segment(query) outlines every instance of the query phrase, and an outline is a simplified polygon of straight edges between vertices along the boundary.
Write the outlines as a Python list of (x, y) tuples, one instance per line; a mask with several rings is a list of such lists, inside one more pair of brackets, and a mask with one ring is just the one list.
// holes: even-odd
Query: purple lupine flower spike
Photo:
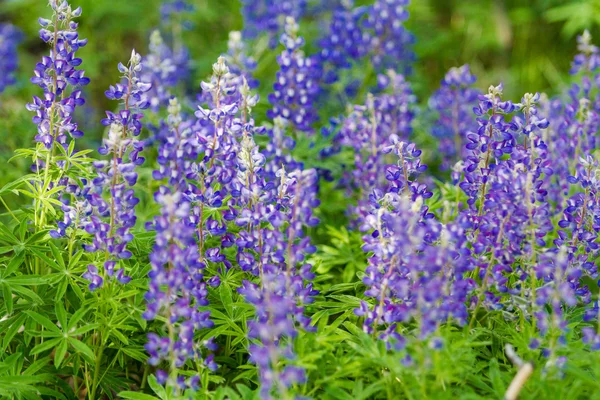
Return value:
[(67, 150), (69, 142), (69, 138), (74, 139), (84, 135), (73, 120), (72, 116), (76, 108), (84, 104), (84, 100), (81, 96), (81, 87), (86, 86), (91, 81), (84, 75), (84, 71), (77, 69), (83, 61), (75, 55), (77, 50), (87, 44), (87, 39), (80, 39), (77, 30), (78, 24), (73, 20), (81, 15), (81, 8), (73, 9), (66, 1), (59, 3), (50, 0), (50, 5), (54, 13), (51, 20), (40, 18), (39, 22), (42, 27), (40, 31), (40, 38), (52, 47), (50, 54), (37, 63), (31, 82), (43, 89), (44, 93), (42, 97), (34, 96), (32, 103), (27, 104), (27, 109), (36, 113), (33, 122), (38, 126), (38, 133), (35, 138), (38, 143), (42, 143), (47, 149), (51, 149), (56, 142)]
[(18, 58), (17, 47), (22, 39), (22, 34), (20, 30), (11, 24), (0, 24), (0, 95), (9, 86), (13, 85), (15, 82), (14, 74), (18, 66)]
[(142, 61), (144, 67), (141, 79), (152, 84), (152, 89), (144, 95), (146, 99), (150, 104), (150, 108), (153, 112), (157, 112), (162, 107), (168, 105), (168, 101), (172, 97), (170, 90), (180, 82), (186, 78), (185, 71), (181, 71), (176, 64), (173, 58), (173, 52), (165, 43), (159, 31), (154, 30), (150, 37), (150, 52)]
[(341, 70), (348, 69), (357, 61), (364, 57), (369, 52), (369, 47), (370, 37), (361, 22), (368, 10), (366, 7), (354, 7), (352, 0), (338, 2), (335, 6), (328, 32), (320, 39), (319, 44), (321, 50), (318, 56), (319, 61), (325, 70), (323, 79), (326, 84), (330, 84), (338, 81)]
[(307, 0), (242, 0), (242, 14), (244, 18), (244, 28), (243, 33), (245, 38), (254, 39), (263, 32), (268, 32), (269, 43), (272, 48), (276, 47), (277, 43), (277, 39), (284, 29), (282, 22), (283, 18), (290, 16), (298, 21), (305, 13), (307, 5)]
[(382, 73), (389, 69), (393, 69), (397, 72), (406, 74), (411, 72), (411, 65), (415, 57), (411, 48), (414, 41), (414, 36), (404, 26), (404, 22), (408, 19), (409, 15), (407, 8), (411, 0), (377, 0), (374, 4), (370, 6), (367, 12), (368, 17), (364, 21), (365, 28), (370, 31), (370, 58), (377, 73)]
[(309, 134), (313, 133), (313, 124), (318, 118), (315, 103), (319, 93), (318, 77), (320, 76), (320, 69), (314, 57), (306, 57), (301, 50), (304, 44), (304, 39), (298, 36), (299, 27), (292, 17), (286, 18), (285, 31), (280, 38), (285, 49), (278, 58), (279, 69), (273, 87), (273, 91), (268, 98), (273, 108), (267, 112), (267, 116), (272, 119), (279, 117), (287, 120), (295, 129)]
[(472, 87), (476, 80), (475, 76), (471, 73), (468, 65), (464, 65), (458, 68), (452, 68), (442, 81), (441, 88), (436, 91), (429, 101), (429, 107), (440, 114), (434, 126), (432, 133), (439, 141), (439, 151), (443, 155), (442, 168), (448, 169), (466, 154), (465, 144), (467, 132), (472, 129), (475, 122), (472, 112), (480, 92)]
[[(140, 201), (135, 196), (133, 188), (139, 178), (135, 168), (145, 161), (140, 155), (144, 143), (136, 138), (141, 134), (143, 111), (149, 107), (144, 95), (152, 86), (138, 78), (142, 71), (141, 56), (134, 50), (127, 66), (120, 63), (118, 69), (123, 75), (123, 82), (112, 86), (105, 92), (108, 99), (120, 101), (124, 108), (116, 112), (106, 111), (107, 117), (100, 122), (107, 127), (107, 134), (99, 150), (99, 154), (109, 156), (110, 160), (94, 162), (96, 175), (90, 183), (90, 188), (85, 197), (94, 211), (82, 223), (83, 228), (94, 237), (92, 242), (83, 246), (87, 252), (100, 252), (106, 256), (100, 276), (111, 277), (122, 283), (127, 283), (130, 279), (124, 275), (122, 261), (131, 257), (133, 253), (126, 247), (133, 239), (132, 229), (136, 223), (135, 207)], [(90, 286), (92, 290), (98, 288)]]

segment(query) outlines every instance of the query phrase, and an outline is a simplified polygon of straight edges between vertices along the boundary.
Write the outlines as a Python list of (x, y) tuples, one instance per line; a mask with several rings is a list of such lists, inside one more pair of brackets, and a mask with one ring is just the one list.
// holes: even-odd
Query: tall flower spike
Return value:
[(320, 62), (325, 70), (324, 75), (324, 79), (325, 83), (330, 84), (338, 80), (340, 70), (351, 68), (352, 63), (362, 58), (368, 53), (369, 47), (370, 37), (363, 29), (361, 21), (366, 14), (368, 8), (362, 7), (354, 7), (352, 0), (343, 0), (335, 6), (328, 32), (320, 39), (319, 44), (321, 50), (318, 57)]
[(442, 169), (448, 169), (466, 154), (465, 144), (466, 134), (475, 124), (475, 120), (472, 114), (472, 109), (475, 105), (480, 92), (472, 87), (477, 78), (471, 73), (468, 65), (464, 65), (458, 68), (451, 68), (442, 81), (441, 86), (429, 100), (429, 107), (439, 114), (438, 118), (431, 133), (439, 139), (439, 150), (442, 157)]
[(154, 172), (154, 178), (163, 182), (154, 196), (155, 202), (161, 206), (161, 212), (150, 226), (156, 231), (156, 240), (150, 258), (152, 269), (149, 275), (151, 279), (148, 291), (145, 296), (148, 306), (143, 318), (151, 320), (163, 315), (166, 321), (168, 336), (162, 337), (154, 333), (149, 334), (145, 347), (150, 356), (149, 363), (154, 366), (159, 366), (165, 360), (168, 371), (159, 370), (156, 375), (159, 382), (177, 393), (187, 389), (196, 390), (199, 386), (201, 370), (191, 375), (181, 374), (179, 370), (189, 359), (195, 365), (212, 370), (216, 368), (212, 356), (203, 354), (207, 349), (214, 350), (212, 342), (200, 343), (193, 338), (196, 330), (213, 326), (208, 310), (203, 312), (198, 308), (209, 304), (206, 298), (208, 293), (203, 273), (206, 266), (201, 260), (197, 242), (196, 226), (190, 223), (191, 207), (188, 194), (189, 186), (185, 178), (191, 164), (197, 157), (196, 143), (191, 131), (182, 121), (180, 105), (176, 99), (171, 99), (169, 107), (169, 135), (164, 137), (159, 149), (159, 160), (160, 170)]
[(263, 32), (268, 32), (269, 44), (274, 49), (277, 45), (277, 37), (283, 32), (283, 19), (288, 16), (298, 20), (305, 14), (307, 5), (307, 0), (242, 0), (242, 14), (244, 18), (244, 28), (243, 33), (246, 38), (252, 39), (257, 37)]
[(173, 58), (172, 50), (166, 45), (159, 31), (155, 29), (150, 36), (150, 53), (143, 60), (144, 72), (141, 78), (143, 81), (152, 83), (152, 89), (145, 94), (146, 99), (150, 104), (150, 108), (153, 112), (157, 112), (162, 107), (167, 105), (171, 95), (170, 90), (175, 86), (184, 78), (183, 74), (178, 69)]
[(126, 247), (133, 238), (131, 231), (136, 222), (135, 207), (140, 201), (135, 197), (133, 187), (137, 181), (138, 175), (135, 169), (145, 161), (140, 155), (144, 143), (135, 138), (141, 134), (143, 111), (150, 105), (143, 97), (150, 89), (152, 84), (141, 81), (139, 77), (142, 71), (141, 56), (133, 50), (127, 67), (120, 62), (118, 68), (124, 81), (111, 87), (105, 92), (108, 99), (119, 101), (122, 105), (122, 109), (115, 113), (107, 111), (107, 116), (101, 123), (108, 128), (107, 136), (103, 140), (103, 144), (99, 149), (99, 154), (111, 156), (110, 160), (95, 162), (96, 176), (91, 182), (92, 188), (88, 198), (94, 212), (83, 224), (84, 229), (93, 236), (92, 242), (83, 246), (87, 252), (103, 252), (102, 269), (93, 264), (88, 267), (89, 274), (86, 278), (92, 282), (90, 289), (95, 290), (99, 285), (94, 284), (94, 279), (97, 273), (104, 279), (112, 276), (122, 283), (126, 283), (131, 279), (125, 275), (121, 261), (129, 258), (133, 255)]
[(285, 397), (291, 385), (305, 382), (305, 371), (293, 364), (294, 353), (291, 341), (298, 333), (298, 329), (309, 330), (310, 319), (304, 315), (304, 305), (313, 302), (312, 297), (317, 294), (310, 281), (313, 277), (310, 264), (305, 264), (306, 255), (316, 251), (303, 231), (305, 227), (315, 226), (318, 222), (312, 211), (318, 204), (316, 193), (318, 178), (315, 170), (297, 171), (288, 174), (283, 168), (278, 172), (279, 186), (263, 184), (262, 203), (251, 203), (244, 208), (235, 222), (239, 227), (245, 227), (236, 243), (238, 247), (238, 260), (242, 268), (258, 276), (258, 284), (245, 280), (239, 291), (256, 309), (256, 320), (249, 322), (249, 337), (255, 340), (249, 348), (251, 361), (258, 366), (262, 398)]
[(0, 24), (0, 95), (9, 86), (13, 85), (15, 82), (14, 74), (18, 66), (18, 58), (17, 47), (22, 39), (22, 32), (14, 26), (10, 24)]
[[(464, 303), (473, 286), (473, 282), (463, 278), (464, 274), (472, 268), (465, 250), (464, 230), (458, 225), (443, 227), (429, 216), (424, 221), (422, 210), (423, 202), (421, 197), (416, 202), (394, 192), (389, 192), (382, 196), (380, 191), (371, 197), (372, 212), (365, 220), (364, 250), (372, 253), (363, 281), (367, 287), (364, 295), (375, 300), (373, 306), (364, 301), (355, 312), (358, 316), (365, 317), (363, 329), (386, 343), (388, 349), (402, 350), (408, 338), (399, 333), (399, 324), (414, 321), (417, 325), (417, 340), (430, 339), (440, 325), (452, 319), (462, 325), (467, 321), (467, 310)], [(433, 338), (436, 348), (442, 344)]]
[(287, 17), (285, 27), (285, 33), (280, 37), (285, 49), (277, 59), (280, 68), (273, 87), (273, 92), (267, 97), (273, 108), (267, 112), (267, 116), (272, 119), (280, 117), (289, 121), (295, 129), (309, 134), (313, 132), (313, 124), (319, 118), (314, 105), (319, 92), (318, 78), (320, 74), (319, 68), (313, 57), (306, 57), (301, 50), (304, 44), (304, 39), (298, 36), (299, 27), (293, 17)]
[(578, 44), (577, 49), (579, 52), (572, 63), (570, 74), (576, 74), (581, 71), (591, 73), (595, 71), (600, 65), (600, 56), (598, 47), (592, 44), (592, 37), (588, 30), (585, 30), (582, 35), (578, 36), (577, 39)]
[(164, 1), (160, 9), (164, 31), (165, 35), (171, 39), (170, 44), (172, 51), (172, 61), (176, 68), (178, 78), (182, 81), (188, 81), (190, 74), (190, 57), (189, 50), (185, 45), (183, 39), (183, 31), (192, 29), (192, 24), (190, 20), (186, 19), (185, 15), (194, 11), (196, 7), (187, 0), (172, 0), (170, 1)]
[(499, 158), (506, 154), (511, 154), (516, 142), (510, 131), (512, 126), (504, 120), (504, 115), (513, 113), (517, 108), (511, 101), (501, 101), (503, 85), (490, 86), (487, 94), (478, 96), (479, 105), (474, 108), (474, 112), (477, 117), (478, 128), (477, 132), (468, 132), (466, 136), (467, 140), (466, 148), (469, 154), (464, 160), (464, 179), (460, 184), (461, 189), (466, 193), (469, 198), (467, 202), (471, 209), (482, 209), (487, 192), (487, 185), (490, 173), (495, 167)]
[(409, 73), (411, 70), (411, 65), (415, 57), (410, 45), (415, 41), (413, 35), (405, 28), (403, 23), (408, 19), (409, 15), (407, 10), (410, 0), (377, 0), (369, 9), (367, 18), (364, 23), (366, 28), (370, 31), (370, 37), (371, 59), (376, 71), (380, 73), (391, 68), (401, 73)]
[(392, 71), (388, 71), (388, 75), (379, 77), (380, 83), (387, 91), (377, 96), (368, 95), (366, 104), (362, 106), (356, 106), (345, 119), (338, 134), (334, 139), (339, 145), (354, 149), (355, 159), (354, 169), (346, 173), (343, 182), (352, 197), (357, 197), (358, 207), (348, 210), (359, 219), (355, 222), (361, 223), (361, 217), (369, 212), (368, 198), (373, 189), (385, 187), (387, 183), (385, 179), (386, 159), (386, 154), (391, 152), (390, 141), (394, 144), (401, 143), (414, 151), (414, 145), (408, 146), (406, 140), (412, 131), (413, 105), (416, 100), (409, 85), (402, 76)]
[[(34, 156), (32, 170), (40, 176), (39, 186), (36, 190), (41, 193), (47, 190), (53, 190), (56, 185), (67, 185), (69, 164), (55, 159), (60, 153), (67, 154), (74, 139), (82, 137), (83, 133), (73, 119), (74, 110), (85, 103), (81, 88), (91, 81), (84, 75), (84, 71), (77, 69), (82, 63), (81, 59), (76, 57), (76, 51), (87, 44), (87, 39), (80, 39), (77, 30), (78, 24), (73, 20), (82, 14), (81, 8), (73, 9), (66, 0), (60, 3), (50, 0), (49, 4), (53, 12), (52, 19), (39, 18), (40, 30), (40, 38), (52, 47), (48, 56), (44, 56), (36, 65), (31, 82), (43, 89), (44, 93), (42, 97), (34, 96), (32, 103), (27, 104), (27, 109), (36, 113), (32, 120), (37, 126), (37, 134), (34, 139), (38, 144), (38, 150)], [(42, 227), (46, 224), (46, 207), (41, 204), (36, 204), (35, 225)], [(59, 225), (59, 230), (54, 230), (52, 235), (56, 237), (63, 233)], [(54, 191), (55, 196), (61, 196), (61, 191)], [(59, 174), (55, 174), (57, 167), (61, 170)]]
[(230, 69), (233, 74), (245, 79), (250, 88), (253, 89), (257, 88), (259, 83), (257, 79), (252, 76), (257, 66), (256, 62), (247, 52), (246, 44), (242, 39), (242, 33), (238, 31), (233, 31), (229, 33), (228, 48), (227, 54), (225, 55), (225, 59), (230, 68)]
[(87, 44), (87, 39), (80, 39), (77, 30), (78, 24), (72, 20), (81, 15), (81, 8), (74, 9), (65, 1), (59, 4), (55, 1), (49, 1), (54, 13), (51, 20), (40, 18), (39, 22), (42, 27), (40, 34), (41, 39), (53, 47), (49, 56), (44, 56), (34, 70), (35, 75), (30, 81), (44, 90), (44, 99), (34, 96), (32, 103), (28, 104), (28, 110), (37, 112), (32, 121), (38, 125), (38, 134), (35, 141), (44, 144), (47, 149), (52, 149), (54, 141), (66, 148), (68, 137), (75, 138), (80, 138), (84, 134), (77, 129), (77, 125), (72, 119), (72, 115), (76, 107), (85, 104), (79, 88), (90, 83), (90, 79), (84, 76), (84, 71), (76, 68), (81, 65), (82, 60), (76, 57), (77, 50)]

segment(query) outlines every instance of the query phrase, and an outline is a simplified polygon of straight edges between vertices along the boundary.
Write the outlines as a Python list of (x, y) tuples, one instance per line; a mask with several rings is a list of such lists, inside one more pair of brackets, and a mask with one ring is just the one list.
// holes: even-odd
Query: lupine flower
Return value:
[(185, 0), (173, 0), (169, 1), (164, 1), (161, 6), (160, 11), (162, 19), (168, 19), (173, 17), (179, 14), (188, 13), (194, 11), (194, 6)]
[[(33, 122), (38, 126), (38, 133), (35, 138), (38, 143), (42, 143), (47, 149), (52, 149), (55, 142), (67, 149), (69, 138), (78, 138), (83, 135), (72, 118), (75, 108), (84, 104), (80, 88), (88, 84), (91, 80), (84, 76), (84, 71), (76, 68), (81, 65), (82, 60), (76, 57), (77, 50), (87, 44), (87, 39), (80, 39), (77, 30), (78, 24), (72, 20), (81, 15), (81, 8), (74, 9), (65, 1), (60, 3), (50, 0), (50, 5), (54, 13), (51, 20), (40, 18), (39, 22), (42, 27), (40, 31), (40, 38), (52, 47), (50, 55), (43, 57), (34, 70), (35, 76), (30, 80), (45, 91), (42, 97), (33, 96), (33, 102), (27, 105), (28, 110), (36, 112)], [(38, 168), (43, 166), (38, 164)]]
[(319, 44), (321, 50), (318, 57), (321, 64), (326, 69), (324, 73), (324, 82), (328, 84), (338, 81), (341, 70), (350, 68), (354, 62), (365, 56), (369, 52), (370, 36), (363, 30), (362, 21), (366, 14), (368, 9), (364, 7), (354, 7), (352, 0), (344, 0), (335, 6), (328, 32), (320, 39)]
[(242, 39), (242, 33), (238, 31), (233, 31), (229, 33), (228, 48), (227, 54), (224, 55), (226, 61), (233, 75), (246, 79), (246, 80), (251, 89), (256, 89), (258, 86), (258, 80), (252, 76), (257, 66), (256, 62), (248, 53), (245, 43)]
[[(376, 190), (371, 197), (372, 209), (363, 226), (366, 231), (364, 250), (372, 253), (363, 281), (368, 288), (364, 294), (376, 300), (373, 306), (364, 301), (354, 313), (365, 318), (363, 327), (366, 332), (374, 334), (386, 343), (389, 349), (402, 350), (407, 340), (398, 331), (399, 324), (415, 321), (418, 328), (417, 335), (419, 340), (431, 339), (440, 324), (453, 320), (462, 325), (467, 321), (467, 309), (464, 303), (474, 286), (474, 282), (463, 277), (472, 267), (464, 235), (465, 231), (459, 223), (444, 227), (431, 219), (432, 215), (422, 211), (423, 201), (421, 196), (415, 202), (405, 195), (391, 191), (385, 194)], [(433, 346), (438, 349), (442, 343), (438, 343)]]
[(291, 17), (298, 21), (306, 12), (307, 0), (242, 0), (242, 13), (244, 20), (244, 37), (251, 39), (258, 37), (263, 31), (268, 33), (270, 47), (275, 48), (277, 44), (277, 39), (284, 29), (284, 18)]
[[(535, 349), (541, 347), (542, 353), (547, 359), (544, 368), (560, 367), (563, 363), (558, 355), (558, 349), (566, 344), (566, 335), (569, 331), (568, 324), (565, 315), (565, 309), (576, 305), (581, 301), (589, 304), (591, 295), (588, 289), (580, 283), (581, 271), (577, 266), (569, 262), (566, 246), (562, 246), (557, 249), (551, 250), (541, 256), (537, 269), (537, 274), (543, 285), (537, 289), (535, 321), (540, 335), (540, 339), (534, 338), (529, 347)], [(586, 332), (584, 329), (584, 343), (586, 340)]]
[[(272, 135), (268, 150), (261, 152), (254, 139), (255, 135), (263, 133), (265, 128), (255, 127), (250, 111), (259, 101), (250, 91), (248, 83), (231, 72), (222, 57), (214, 66), (211, 81), (202, 83), (203, 89), (213, 97), (207, 103), (208, 108), (200, 107), (196, 114), (199, 119), (198, 141), (204, 150), (204, 158), (191, 169), (196, 172), (187, 176), (199, 181), (200, 188), (193, 188), (189, 196), (194, 206), (192, 221), (197, 226), (201, 257), (205, 263), (212, 263), (220, 270), (234, 267), (222, 250), (235, 247), (237, 265), (254, 279), (245, 281), (239, 291), (256, 309), (256, 319), (249, 323), (252, 344), (249, 349), (251, 361), (258, 365), (262, 398), (285, 394), (292, 384), (303, 382), (304, 372), (293, 364), (293, 351), (290, 342), (299, 329), (308, 329), (309, 319), (304, 316), (304, 304), (310, 303), (315, 292), (309, 282), (312, 278), (311, 266), (305, 262), (306, 255), (316, 251), (303, 230), (318, 223), (311, 210), (319, 205), (316, 197), (318, 177), (314, 170), (304, 171), (297, 169), (287, 173), (281, 165), (301, 167), (288, 156), (276, 133)], [(222, 207), (222, 221), (202, 218), (207, 207)], [(221, 246), (204, 249), (208, 235), (221, 236)], [(237, 225), (237, 234), (232, 234), (223, 224), (229, 221)]]
[(0, 24), (0, 95), (9, 86), (13, 85), (15, 82), (14, 74), (18, 66), (18, 60), (17, 47), (22, 39), (22, 34), (18, 28), (10, 24)]
[(150, 257), (152, 268), (149, 289), (145, 296), (148, 306), (143, 318), (151, 320), (160, 315), (164, 316), (168, 327), (168, 336), (161, 337), (153, 333), (149, 334), (145, 348), (150, 355), (149, 364), (159, 366), (162, 361), (168, 362), (169, 371), (159, 370), (156, 375), (160, 383), (176, 391), (189, 389), (198, 390), (200, 375), (181, 375), (178, 370), (189, 360), (210, 370), (216, 369), (212, 355), (204, 355), (205, 349), (214, 350), (213, 342), (203, 343), (194, 340), (194, 332), (199, 329), (212, 327), (213, 323), (210, 319), (210, 313), (199, 308), (208, 304), (207, 297), (208, 293), (203, 271), (207, 265), (202, 260), (198, 249), (196, 225), (191, 223), (191, 204), (187, 197), (190, 187), (186, 180), (186, 173), (197, 156), (197, 144), (190, 129), (182, 125), (181, 108), (176, 99), (171, 99), (169, 107), (169, 119), (170, 135), (164, 139), (159, 148), (159, 158), (160, 170), (154, 172), (154, 178), (164, 182), (153, 197), (161, 208), (161, 212), (150, 226), (157, 234), (155, 244)]
[(370, 31), (370, 59), (377, 73), (381, 73), (390, 69), (394, 70), (401, 73), (409, 73), (414, 57), (411, 46), (414, 41), (413, 35), (404, 27), (404, 22), (408, 19), (409, 14), (406, 8), (409, 4), (410, 0), (377, 0), (367, 11), (368, 18), (365, 21), (365, 28)]
[(273, 107), (266, 115), (272, 119), (279, 117), (289, 120), (292, 126), (299, 131), (313, 133), (313, 124), (318, 118), (314, 103), (319, 92), (318, 77), (320, 72), (316, 62), (312, 57), (306, 57), (301, 49), (304, 44), (304, 39), (298, 36), (299, 27), (292, 17), (286, 18), (285, 32), (281, 37), (281, 42), (286, 48), (278, 58), (280, 70), (277, 74), (273, 89), (268, 99)]
[(502, 85), (490, 87), (487, 95), (479, 95), (479, 104), (473, 110), (478, 117), (477, 122), (479, 126), (477, 132), (468, 132), (466, 149), (470, 152), (464, 162), (464, 180), (460, 185), (461, 189), (469, 196), (467, 203), (471, 208), (477, 207), (477, 202), (482, 208), (486, 194), (490, 171), (494, 169), (497, 163), (496, 159), (506, 154), (510, 154), (516, 142), (510, 131), (511, 125), (504, 121), (504, 115), (513, 113), (517, 108), (511, 101), (501, 101)]
[[(239, 291), (256, 309), (257, 318), (249, 324), (249, 338), (258, 340), (249, 347), (251, 360), (259, 367), (262, 398), (270, 398), (274, 392), (283, 397), (292, 384), (303, 383), (305, 379), (304, 370), (290, 364), (279, 370), (282, 360), (293, 361), (293, 349), (290, 342), (297, 334), (298, 329), (309, 329), (310, 319), (304, 315), (304, 305), (312, 302), (312, 297), (317, 293), (307, 281), (312, 280), (311, 266), (305, 263), (305, 256), (315, 251), (302, 229), (317, 225), (318, 221), (312, 214), (312, 209), (318, 205), (316, 194), (317, 175), (315, 170), (298, 171), (288, 174), (282, 168), (278, 173), (280, 181), (278, 187), (261, 182), (263, 203), (249, 203), (241, 212), (235, 222), (238, 226), (245, 227), (236, 243), (238, 247), (238, 260), (242, 268), (258, 276), (258, 285), (246, 280)], [(261, 228), (263, 222), (269, 221), (271, 227)]]
[(152, 84), (152, 89), (145, 94), (146, 101), (150, 102), (150, 108), (153, 112), (157, 112), (162, 106), (166, 106), (169, 100), (172, 96), (170, 90), (180, 82), (186, 78), (187, 71), (180, 71), (173, 58), (172, 50), (165, 44), (159, 30), (154, 30), (150, 37), (150, 54), (143, 59), (144, 72), (141, 79)]
[(187, 0), (169, 0), (163, 2), (160, 9), (162, 26), (161, 29), (168, 39), (169, 47), (171, 51), (170, 58), (175, 68), (177, 78), (181, 81), (185, 82), (189, 81), (190, 75), (190, 55), (189, 50), (185, 45), (183, 41), (183, 31), (192, 29), (193, 27), (191, 22), (185, 18), (185, 14), (192, 13), (196, 7)]
[[(110, 160), (94, 162), (96, 176), (91, 183), (92, 188), (87, 198), (94, 211), (82, 225), (86, 232), (93, 236), (92, 242), (83, 246), (87, 252), (103, 252), (105, 256), (101, 277), (113, 277), (123, 284), (131, 279), (123, 274), (122, 260), (130, 258), (133, 254), (126, 247), (133, 238), (131, 231), (136, 222), (135, 207), (139, 202), (132, 187), (136, 184), (138, 176), (135, 168), (144, 163), (144, 158), (140, 156), (144, 143), (135, 138), (141, 134), (143, 115), (141, 111), (149, 107), (149, 103), (143, 97), (150, 90), (151, 84), (140, 80), (139, 76), (142, 71), (141, 56), (134, 50), (127, 66), (119, 63), (118, 69), (123, 75), (123, 82), (110, 87), (106, 92), (106, 98), (122, 102), (124, 108), (115, 113), (107, 111), (107, 116), (101, 123), (109, 129), (98, 152), (102, 155), (110, 155)], [(92, 281), (91, 290), (95, 289)]]
[(472, 128), (475, 121), (471, 110), (475, 105), (479, 94), (478, 90), (472, 87), (476, 80), (475, 76), (471, 73), (468, 65), (464, 65), (458, 68), (451, 68), (442, 81), (441, 86), (429, 100), (429, 107), (439, 114), (432, 131), (433, 135), (439, 140), (439, 150), (442, 156), (442, 168), (447, 169), (465, 155), (464, 145), (466, 140), (466, 133)]
[[(55, 159), (61, 152), (71, 157), (74, 153), (74, 139), (82, 137), (83, 133), (73, 119), (74, 110), (85, 103), (81, 88), (91, 81), (84, 75), (84, 71), (76, 68), (82, 64), (82, 59), (76, 57), (77, 50), (87, 44), (87, 40), (79, 38), (77, 31), (78, 24), (73, 20), (82, 14), (81, 8), (73, 9), (66, 0), (60, 3), (54, 0), (50, 0), (49, 4), (53, 11), (52, 19), (39, 18), (38, 22), (43, 27), (40, 31), (40, 38), (51, 46), (50, 56), (45, 56), (36, 65), (31, 82), (43, 89), (44, 93), (42, 97), (34, 96), (32, 103), (27, 104), (26, 108), (36, 114), (32, 120), (37, 126), (36, 142), (38, 150), (31, 169), (41, 177), (36, 184), (38, 192), (51, 191), (54, 197), (62, 201), (63, 221), (57, 223), (57, 228), (50, 231), (50, 235), (55, 238), (65, 235), (67, 229), (73, 221), (74, 211), (69, 205), (68, 195), (61, 188), (70, 185), (70, 165), (63, 161)], [(33, 222), (38, 226), (46, 226), (46, 208), (41, 204), (36, 204), (36, 214)], [(59, 168), (61, 173), (55, 174), (55, 167)]]
[(600, 65), (600, 56), (598, 47), (592, 44), (592, 37), (588, 30), (585, 30), (582, 35), (578, 36), (577, 39), (578, 44), (577, 49), (579, 52), (572, 63), (571, 74), (576, 74), (582, 71), (589, 73), (593, 73)]
[(385, 154), (391, 152), (390, 141), (392, 145), (402, 143), (403, 151), (408, 150), (410, 154), (415, 150), (414, 146), (409, 146), (405, 139), (409, 136), (412, 130), (413, 105), (416, 100), (408, 84), (401, 75), (389, 71), (387, 76), (379, 79), (383, 88), (387, 87), (389, 92), (376, 96), (368, 95), (366, 106), (357, 106), (343, 122), (339, 132), (334, 140), (338, 145), (352, 148), (355, 153), (355, 161), (354, 170), (348, 173), (344, 182), (351, 192), (358, 191), (358, 208), (350, 211), (359, 217), (369, 210), (367, 198), (373, 189), (382, 187), (385, 183), (385, 171), (386, 165)]

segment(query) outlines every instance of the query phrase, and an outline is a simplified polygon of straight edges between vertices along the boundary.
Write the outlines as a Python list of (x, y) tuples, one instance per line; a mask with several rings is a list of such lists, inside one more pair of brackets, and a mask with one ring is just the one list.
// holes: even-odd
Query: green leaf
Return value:
[(47, 318), (34, 311), (27, 310), (25, 313), (41, 325), (50, 331), (54, 332), (54, 333), (62, 335), (62, 333), (60, 329), (53, 323)]
[(79, 328), (72, 331), (69, 331), (69, 335), (72, 336), (79, 336), (84, 334), (99, 327), (101, 325), (96, 323), (94, 324), (87, 324), (80, 327)]
[(80, 353), (81, 353), (87, 357), (90, 361), (94, 359), (94, 354), (92, 350), (86, 344), (79, 340), (71, 337), (68, 339), (70, 344)]
[(61, 337), (59, 338), (54, 338), (50, 340), (46, 341), (45, 341), (36, 346), (31, 350), (30, 354), (35, 355), (53, 348), (59, 344), (64, 339)]
[(224, 308), (229, 317), (233, 317), (233, 310), (232, 303), (233, 305), (232, 293), (231, 289), (227, 283), (225, 283), (221, 285), (219, 289), (220, 293), (220, 297)]
[(16, 271), (18, 268), (22, 263), (25, 257), (25, 253), (21, 251), (21, 253), (15, 255), (11, 260), (6, 269), (2, 275), (2, 276), (7, 277)]
[(38, 275), (19, 275), (21, 276), (16, 276), (6, 279), (6, 282), (16, 285), (32, 285), (32, 286), (48, 284), (49, 282), (49, 275), (40, 276)]
[(33, 244), (39, 242), (43, 242), (47, 240), (46, 238), (45, 238), (49, 231), (47, 228), (46, 230), (42, 230), (30, 236), (25, 242), (27, 244)]
[(142, 351), (134, 348), (130, 346), (126, 347), (121, 348), (121, 351), (130, 357), (136, 360), (141, 362), (145, 362), (149, 358), (148, 357), (145, 352)]
[(156, 397), (142, 393), (129, 391), (119, 392), (118, 396), (124, 399), (135, 400), (155, 400), (158, 398)]
[(64, 272), (65, 269), (58, 264), (52, 259), (48, 257), (45, 253), (36, 249), (31, 249), (31, 250), (35, 255), (41, 259), (50, 267), (60, 272)]
[(59, 368), (66, 354), (68, 346), (66, 341), (62, 339), (56, 350), (55, 354), (54, 361), (56, 368)]
[(12, 291), (10, 287), (7, 283), (3, 283), (2, 286), (2, 291), (3, 295), (4, 303), (6, 307), (8, 315), (12, 314), (13, 310), (13, 298)]
[(22, 298), (24, 297), (29, 299), (33, 302), (39, 304), (43, 304), (43, 300), (33, 291), (25, 287), (16, 285), (18, 286), (11, 286), (13, 292), (18, 293)]
[(68, 331), (71, 331), (77, 324), (87, 313), (90, 309), (88, 306), (88, 308), (84, 308), (82, 307), (77, 310), (72, 316), (68, 324)]
[(67, 314), (62, 301), (59, 301), (55, 303), (55, 311), (58, 321), (64, 329), (68, 326), (67, 321)]
[(16, 334), (24, 324), (27, 318), (27, 314), (19, 314), (14, 320), (11, 324), (9, 328), (4, 331), (4, 336), (2, 344), (2, 350), (4, 351), (9, 345), (12, 340)]
[(33, 362), (23, 373), (23, 375), (33, 375), (37, 372), (43, 368), (51, 361), (50, 357), (43, 357)]
[(156, 378), (153, 374), (148, 377), (148, 383), (150, 387), (154, 392), (157, 395), (162, 399), (165, 400), (167, 399), (167, 394), (165, 388), (157, 382)]

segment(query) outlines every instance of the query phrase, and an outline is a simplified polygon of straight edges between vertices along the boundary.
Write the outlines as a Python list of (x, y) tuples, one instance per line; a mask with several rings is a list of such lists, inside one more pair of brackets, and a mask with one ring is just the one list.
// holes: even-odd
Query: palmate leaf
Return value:
[(54, 380), (51, 374), (41, 374), (39, 375), (28, 376), (22, 375), (4, 376), (0, 376), (0, 395), (10, 397), (18, 393), (30, 392), (34, 392), (38, 391), (38, 387), (34, 386), (37, 384), (42, 384), (47, 381)]
[(77, 351), (78, 352), (85, 356), (89, 362), (93, 362), (94, 358), (94, 354), (90, 347), (81, 341), (75, 338), (71, 337), (69, 337), (68, 341)]
[(31, 350), (30, 354), (34, 355), (52, 349), (57, 346), (63, 341), (62, 337), (45, 341), (36, 346)]
[(148, 383), (150, 387), (159, 398), (163, 400), (167, 400), (168, 396), (166, 391), (164, 387), (158, 383), (155, 376), (151, 374), (148, 378)]
[(118, 393), (118, 396), (123, 399), (134, 400), (154, 400), (158, 399), (157, 397), (142, 393), (138, 392), (126, 391)]
[(2, 351), (5, 351), (8, 347), (12, 340), (21, 328), (27, 319), (27, 315), (22, 313), (15, 316), (11, 319), (6, 320), (7, 328), (6, 326), (2, 327), (5, 329), (2, 332), (4, 336), (2, 343)]
[(2, 282), (2, 293), (4, 302), (8, 315), (11, 315), (13, 311), (13, 296), (11, 288), (5, 281), (3, 284)]
[(68, 347), (67, 341), (63, 339), (60, 342), (56, 348), (55, 351), (54, 361), (56, 368), (59, 368), (66, 355)]
[(51, 321), (46, 317), (38, 313), (33, 311), (28, 310), (24, 312), (31, 318), (48, 330), (58, 336), (62, 336), (62, 333), (60, 329)]

